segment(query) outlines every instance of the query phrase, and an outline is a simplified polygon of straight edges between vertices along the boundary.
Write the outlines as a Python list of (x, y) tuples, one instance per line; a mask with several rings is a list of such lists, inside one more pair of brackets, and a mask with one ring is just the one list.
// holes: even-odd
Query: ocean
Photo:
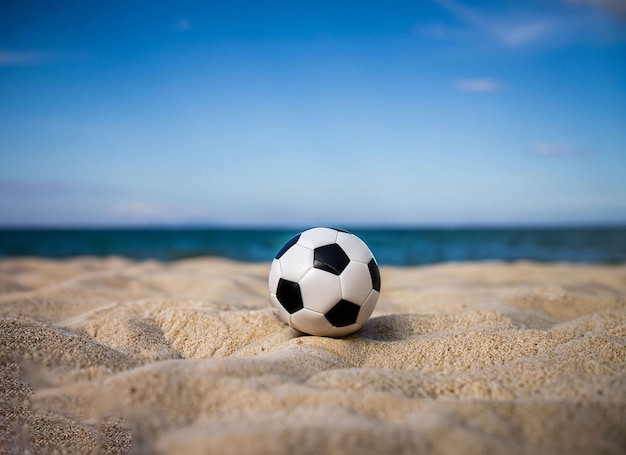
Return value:
[[(545, 262), (565, 261), (579, 263), (621, 264), (626, 262), (626, 226), (597, 228), (454, 228), (348, 229), (366, 242), (381, 265), (410, 266), (449, 262), (497, 260), (506, 262), (522, 260)], [(152, 228), (115, 228), (111, 229), (0, 229), (0, 258), (27, 256), (62, 258), (83, 255), (104, 257), (114, 255), (138, 259), (154, 259), (166, 261), (203, 256), (217, 256), (242, 261), (269, 262), (285, 242), (301, 230), (295, 229)]]

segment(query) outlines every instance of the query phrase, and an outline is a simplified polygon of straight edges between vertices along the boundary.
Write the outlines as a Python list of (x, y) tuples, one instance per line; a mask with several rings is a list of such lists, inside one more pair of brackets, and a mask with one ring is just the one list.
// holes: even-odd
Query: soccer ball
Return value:
[(373, 254), (362, 240), (349, 232), (331, 228), (320, 227), (307, 230), (290, 239), (280, 250), (271, 264), (269, 279), (270, 301), (279, 319), (299, 331), (311, 335), (338, 337), (346, 336), (359, 330), (372, 314), (380, 293), (380, 272)]

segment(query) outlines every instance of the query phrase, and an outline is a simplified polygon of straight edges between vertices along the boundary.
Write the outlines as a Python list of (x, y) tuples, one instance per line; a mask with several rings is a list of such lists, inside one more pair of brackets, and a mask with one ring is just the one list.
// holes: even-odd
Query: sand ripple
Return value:
[(0, 261), (0, 453), (139, 453), (244, 453), (248, 454), (402, 453), (624, 453), (626, 433), (626, 267), (486, 263), (383, 270), (383, 290), (377, 311), (361, 331), (345, 340), (304, 336), (275, 320), (266, 297), (267, 264), (244, 264), (214, 259), (196, 259), (167, 264), (150, 261), (84, 258), (61, 261), (22, 259)]

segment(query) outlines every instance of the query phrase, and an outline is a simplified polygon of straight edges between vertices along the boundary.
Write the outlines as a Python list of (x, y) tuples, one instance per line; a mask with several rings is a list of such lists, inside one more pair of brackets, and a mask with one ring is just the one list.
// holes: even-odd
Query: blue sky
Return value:
[(0, 225), (101, 225), (198, 223), (248, 225), (416, 225), (626, 223), (626, 4), (621, 0), (537, 0), (492, 2), (456, 0), (373, 2), (145, 2), (3, 1), (0, 7)]

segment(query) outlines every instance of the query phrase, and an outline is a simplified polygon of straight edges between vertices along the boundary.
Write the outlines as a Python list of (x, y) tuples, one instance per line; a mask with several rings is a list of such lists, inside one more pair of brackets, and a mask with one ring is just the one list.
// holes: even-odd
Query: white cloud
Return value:
[(551, 21), (541, 19), (518, 24), (511, 27), (503, 28), (497, 27), (494, 32), (504, 44), (516, 46), (528, 44), (540, 40), (545, 36), (552, 32), (554, 25)]
[(553, 31), (555, 26), (554, 22), (543, 17), (534, 17), (513, 21), (490, 17), (464, 5), (456, 0), (433, 0), (439, 5), (458, 19), (489, 35), (501, 44), (508, 46), (521, 46), (530, 44), (541, 40)]
[(43, 51), (19, 51), (7, 49), (0, 49), (0, 66), (35, 66), (45, 64), (55, 60), (58, 58), (58, 54), (53, 52)]
[(541, 143), (536, 145), (532, 148), (532, 152), (536, 155), (543, 156), (568, 156), (585, 154), (589, 152), (589, 149), (582, 147), (578, 147), (566, 145)]
[(461, 79), (456, 82), (456, 88), (463, 91), (478, 92), (493, 92), (497, 91), (501, 89), (501, 84), (497, 81), (493, 79), (485, 78), (478, 78), (476, 79)]

